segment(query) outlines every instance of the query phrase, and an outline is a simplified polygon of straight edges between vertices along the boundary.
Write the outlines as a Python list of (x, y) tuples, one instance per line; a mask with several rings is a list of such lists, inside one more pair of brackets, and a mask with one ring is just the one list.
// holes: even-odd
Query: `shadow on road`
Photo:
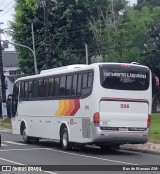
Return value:
[[(79, 148), (81, 147), (73, 147), (71, 151), (69, 152), (78, 152), (82, 154), (89, 155), (117, 155), (136, 155), (138, 154), (130, 151), (122, 150), (112, 151), (114, 150), (106, 150), (105, 152), (101, 150), (98, 146), (93, 146), (89, 145), (91, 146), (86, 146)], [(39, 146), (45, 148), (52, 148), (58, 150), (62, 150), (59, 142), (51, 141), (43, 140), (39, 142), (31, 142), (32, 147), (33, 146), (36, 145), (34, 146)]]

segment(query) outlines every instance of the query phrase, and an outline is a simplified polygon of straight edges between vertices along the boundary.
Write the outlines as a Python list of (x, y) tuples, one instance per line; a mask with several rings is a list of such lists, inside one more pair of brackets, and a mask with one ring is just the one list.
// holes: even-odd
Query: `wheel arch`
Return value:
[(28, 132), (28, 128), (27, 124), (25, 120), (22, 120), (20, 126), (20, 134), (21, 136), (23, 132), (23, 128), (26, 127), (27, 134)]
[(69, 140), (69, 142), (71, 138), (70, 134), (70, 130), (67, 122), (63, 121), (65, 122), (62, 122), (59, 130), (59, 137), (61, 141), (61, 136), (62, 130), (66, 127), (68, 131)]

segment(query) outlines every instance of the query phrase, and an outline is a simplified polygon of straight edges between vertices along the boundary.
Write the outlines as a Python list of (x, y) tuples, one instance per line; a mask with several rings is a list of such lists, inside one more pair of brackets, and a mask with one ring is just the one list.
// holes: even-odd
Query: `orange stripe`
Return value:
[(70, 115), (74, 109), (75, 108), (75, 104), (74, 99), (70, 99), (72, 100), (69, 100), (69, 103), (70, 107), (67, 113), (66, 113), (69, 117)]

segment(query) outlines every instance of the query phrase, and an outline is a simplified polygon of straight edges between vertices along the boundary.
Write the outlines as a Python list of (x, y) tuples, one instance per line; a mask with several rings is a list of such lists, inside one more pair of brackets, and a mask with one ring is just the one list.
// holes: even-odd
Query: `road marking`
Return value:
[(12, 141), (3, 141), (3, 142), (11, 144), (20, 145), (26, 145), (26, 144), (14, 142)]
[[(20, 163), (10, 160), (4, 158), (0, 158), (0, 160), (1, 160), (12, 163), (17, 165), (28, 166), (29, 168), (29, 165), (27, 165)], [(48, 171), (46, 171), (42, 170), (42, 172), (43, 172), (51, 174), (59, 174), (54, 172)]]
[(132, 165), (139, 165), (141, 164), (130, 163), (122, 161), (108, 159), (96, 157), (92, 156), (84, 155), (76, 153), (67, 152), (53, 149), (48, 148), (47, 150), (58, 152), (72, 155), (86, 157), (86, 158), (90, 158), (100, 160), (112, 162), (123, 164)]
[(24, 165), (24, 164), (13, 161), (2, 158), (0, 158), (0, 160), (6, 161), (17, 165)]
[(28, 148), (26, 149), (4, 149), (0, 150), (0, 152), (14, 151), (23, 151), (36, 150), (48, 150), (48, 148)]
[(1, 146), (9, 146), (6, 144), (1, 144)]

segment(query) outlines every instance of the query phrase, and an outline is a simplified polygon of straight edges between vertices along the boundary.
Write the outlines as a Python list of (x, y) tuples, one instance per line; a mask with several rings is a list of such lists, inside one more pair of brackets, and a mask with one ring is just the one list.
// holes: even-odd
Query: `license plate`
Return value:
[(128, 128), (119, 128), (119, 131), (128, 131)]

